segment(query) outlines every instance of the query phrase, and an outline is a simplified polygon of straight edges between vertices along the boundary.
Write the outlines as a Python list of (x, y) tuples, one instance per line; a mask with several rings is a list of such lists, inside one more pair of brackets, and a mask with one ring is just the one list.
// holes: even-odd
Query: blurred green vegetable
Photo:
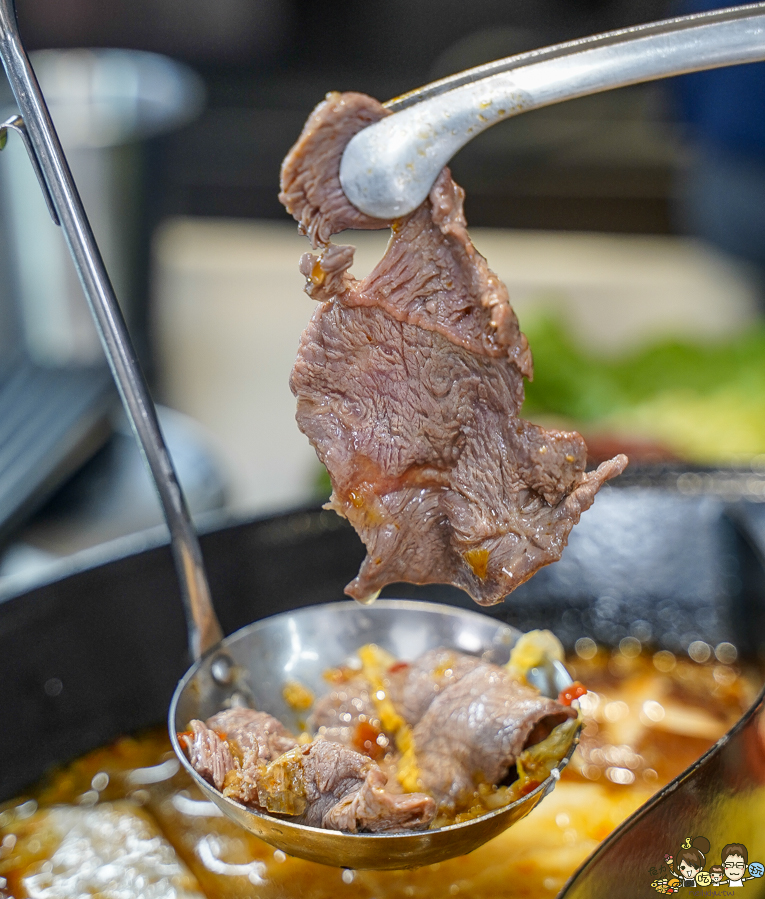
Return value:
[(332, 486), (329, 474), (325, 466), (319, 463), (314, 482), (314, 499), (318, 502), (324, 502), (328, 501), (332, 492)]
[(733, 457), (765, 454), (765, 325), (758, 324), (736, 338), (705, 345), (668, 340), (616, 360), (600, 358), (579, 349), (559, 321), (548, 315), (523, 324), (534, 355), (535, 380), (527, 386), (523, 417), (554, 416), (591, 430), (627, 433), (661, 440), (684, 457), (701, 462), (730, 461)]

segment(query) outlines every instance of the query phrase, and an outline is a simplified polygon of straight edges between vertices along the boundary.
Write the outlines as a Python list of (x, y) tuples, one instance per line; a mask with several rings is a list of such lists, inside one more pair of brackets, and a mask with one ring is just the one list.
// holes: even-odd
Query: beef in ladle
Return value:
[(400, 794), (387, 789), (387, 775), (371, 759), (339, 743), (319, 738), (300, 746), (278, 720), (263, 712), (235, 708), (218, 713), (204, 723), (194, 719), (190, 724), (191, 731), (180, 736), (193, 767), (225, 796), (262, 811), (287, 816), (295, 823), (354, 833), (360, 831), (383, 832), (425, 829), (435, 817), (436, 805), (432, 798), (422, 793)]

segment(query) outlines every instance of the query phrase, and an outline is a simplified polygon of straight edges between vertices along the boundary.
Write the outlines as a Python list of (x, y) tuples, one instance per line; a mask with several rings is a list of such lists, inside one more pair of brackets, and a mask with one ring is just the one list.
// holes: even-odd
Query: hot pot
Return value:
[[(503, 603), (483, 611), (520, 628), (551, 627), (569, 648), (582, 635), (613, 647), (628, 634), (655, 646), (681, 651), (694, 641), (731, 642), (748, 656), (765, 650), (765, 587), (760, 548), (765, 546), (765, 478), (754, 472), (696, 472), (656, 469), (625, 475), (618, 486), (606, 488), (575, 531), (561, 561), (539, 573)], [(0, 593), (0, 711), (3, 737), (0, 801), (11, 798), (50, 768), (128, 732), (165, 721), (172, 692), (188, 666), (186, 627), (171, 554), (161, 534), (141, 534), (68, 559), (52, 570), (46, 583)], [(202, 534), (201, 543), (223, 629), (228, 634), (256, 619), (303, 606), (341, 599), (343, 586), (353, 577), (365, 552), (353, 530), (332, 512), (311, 507), (268, 518), (219, 522)], [(471, 599), (453, 587), (393, 585), (385, 595), (427, 599), (475, 609)]]

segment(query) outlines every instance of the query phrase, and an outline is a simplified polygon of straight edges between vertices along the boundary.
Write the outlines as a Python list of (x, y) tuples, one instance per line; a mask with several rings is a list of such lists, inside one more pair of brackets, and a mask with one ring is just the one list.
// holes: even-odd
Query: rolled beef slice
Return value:
[(223, 787), (228, 773), (234, 770), (236, 766), (228, 743), (224, 736), (209, 728), (201, 721), (195, 719), (190, 722), (190, 732), (179, 735), (180, 741), (186, 751), (192, 766), (202, 777), (220, 791)]
[(428, 651), (406, 666), (398, 669), (389, 675), (387, 688), (388, 694), (396, 709), (409, 726), (413, 726), (418, 723), (436, 697), (475, 668), (483, 664), (480, 658), (449, 649), (440, 648)]
[[(543, 429), (518, 417), (524, 397), (523, 378), (532, 378), (532, 357), (503, 285), (469, 241), (463, 210), (464, 194), (444, 168), (421, 208), (394, 223), (369, 218), (348, 204), (339, 182), (339, 163), (345, 145), (355, 132), (388, 114), (378, 102), (361, 94), (332, 94), (315, 110), (283, 165), (281, 199), (320, 254), (306, 254), (300, 262), (308, 294), (319, 303), (302, 337), (290, 382), (298, 401), (297, 421), (330, 473), (333, 490), (329, 506), (350, 520), (367, 547), (367, 557), (345, 592), (365, 601), (390, 582), (451, 583), (465, 590), (482, 604), (496, 603), (543, 566), (559, 558), (573, 526), (605, 481), (623, 471), (628, 459), (619, 455), (588, 474), (585, 470), (586, 447), (579, 433)], [(392, 235), (383, 259), (369, 276), (359, 280), (349, 274), (354, 248), (328, 244), (331, 235), (347, 228), (383, 228), (392, 225)]]
[(502, 782), (524, 748), (545, 738), (555, 726), (577, 716), (576, 711), (520, 683), (504, 669), (488, 663), (482, 663), (465, 674), (433, 699), (412, 733), (423, 788), (441, 805), (455, 805), (471, 794), (479, 783), (498, 784)]
[(303, 781), (306, 788), (306, 811), (294, 821), (307, 825), (354, 833), (359, 831), (380, 832), (425, 829), (435, 817), (436, 805), (433, 798), (422, 793), (397, 794), (386, 790), (387, 777), (376, 763), (365, 756), (335, 742), (319, 739), (299, 749)]

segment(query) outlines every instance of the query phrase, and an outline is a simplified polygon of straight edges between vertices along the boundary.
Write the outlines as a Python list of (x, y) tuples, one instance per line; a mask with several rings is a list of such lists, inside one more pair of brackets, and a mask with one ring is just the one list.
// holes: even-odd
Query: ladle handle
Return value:
[(369, 216), (387, 220), (410, 213), (425, 199), (441, 169), (464, 145), (497, 122), (533, 109), (607, 90), (684, 73), (765, 59), (765, 1), (652, 23), (602, 34), (499, 60), (430, 84), (385, 104), (393, 114), (358, 132), (349, 142), (341, 159), (340, 182), (349, 201)]
[(156, 413), (112, 286), (43, 96), (18, 32), (14, 0), (0, 0), (0, 56), (59, 220), (129, 420), (158, 493), (168, 527), (188, 624), (190, 650), (195, 660), (222, 639), (222, 632), (213, 607), (199, 544), (182, 490), (161, 433)]

